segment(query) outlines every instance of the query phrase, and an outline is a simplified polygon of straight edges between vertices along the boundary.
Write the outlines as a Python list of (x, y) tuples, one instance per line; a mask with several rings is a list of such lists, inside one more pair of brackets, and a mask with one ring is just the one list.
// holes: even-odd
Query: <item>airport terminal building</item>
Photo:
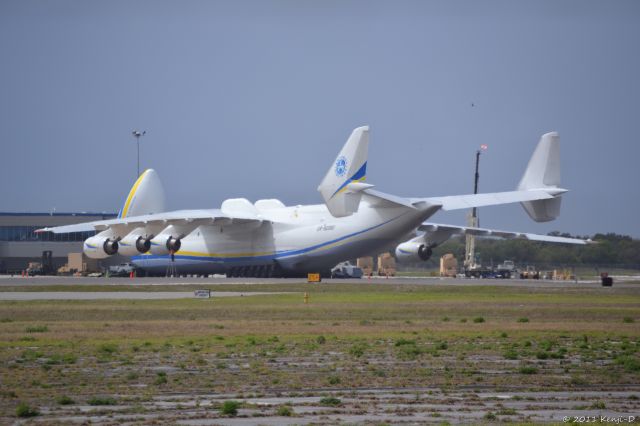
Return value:
[(27, 268), (29, 262), (40, 262), (43, 251), (52, 251), (53, 266), (57, 268), (67, 263), (69, 253), (82, 251), (83, 241), (94, 234), (94, 232), (81, 232), (64, 234), (42, 233), (35, 233), (36, 230), (45, 227), (65, 225), (116, 218), (116, 213), (40, 213), (0, 212), (0, 273), (19, 273)]

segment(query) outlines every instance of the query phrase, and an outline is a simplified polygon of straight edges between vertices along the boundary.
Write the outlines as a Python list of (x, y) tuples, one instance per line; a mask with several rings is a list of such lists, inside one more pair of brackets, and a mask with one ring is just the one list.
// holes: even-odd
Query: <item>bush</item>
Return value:
[(625, 356), (620, 356), (616, 359), (616, 363), (623, 366), (626, 371), (631, 372), (640, 372), (640, 360), (632, 356), (628, 355), (623, 355)]
[(154, 382), (155, 385), (159, 385), (166, 384), (168, 380), (167, 381), (167, 377), (166, 372), (159, 372), (158, 371), (157, 376)]
[(540, 351), (536, 353), (536, 358), (541, 360), (545, 360), (549, 358), (549, 354), (548, 353), (543, 351)]
[(350, 348), (349, 353), (353, 356), (357, 358), (361, 357), (364, 353), (366, 346), (365, 344), (359, 343), (361, 344), (356, 344)]
[(75, 401), (71, 398), (69, 396), (63, 395), (65, 396), (62, 396), (57, 399), (57, 403), (60, 405), (71, 405), (75, 403)]
[(606, 409), (606, 404), (602, 401), (597, 401), (593, 403), (590, 408), (595, 409)]
[(237, 401), (231, 400), (224, 402), (220, 409), (220, 413), (223, 415), (235, 417), (238, 413), (238, 409), (240, 405), (241, 404)]
[(399, 352), (398, 354), (401, 358), (406, 359), (414, 359), (423, 353), (422, 349), (418, 347), (414, 344), (407, 344), (399, 347)]
[(527, 375), (537, 374), (538, 371), (537, 368), (530, 366), (520, 367), (519, 372), (521, 374), (529, 374)]
[(490, 412), (487, 412), (484, 417), (484, 419), (489, 420), (496, 420), (497, 418), (497, 417), (494, 413)]
[(402, 338), (395, 342), (395, 345), (396, 347), (404, 345), (415, 345), (415, 340), (410, 340)]
[(292, 415), (293, 413), (292, 408), (286, 405), (281, 405), (277, 410), (276, 414), (279, 416), (284, 416), (288, 417)]
[(530, 320), (526, 317), (522, 317), (518, 319), (518, 322), (521, 323), (528, 323), (529, 321)]
[(473, 322), (476, 323), (484, 323), (485, 321), (486, 320), (482, 317), (477, 317), (473, 319)]
[(321, 345), (326, 343), (326, 338), (322, 335), (321, 335), (316, 338), (316, 342)]
[(98, 406), (107, 405), (116, 405), (117, 401), (112, 397), (107, 397), (95, 396), (91, 398), (86, 402), (90, 405)]
[(328, 381), (329, 384), (332, 385), (336, 385), (340, 383), (341, 381), (340, 377), (336, 375), (332, 376), (329, 376)]
[(624, 323), (634, 323), (634, 318), (630, 317), (624, 317), (623, 320)]
[(44, 326), (34, 326), (26, 327), (25, 332), (30, 333), (39, 333), (48, 332), (49, 330), (47, 326), (46, 325)]
[(18, 405), (16, 409), (16, 413), (17, 417), (21, 417), (24, 418), (29, 417), (33, 417), (39, 415), (39, 411), (35, 408), (30, 407), (28, 404), (23, 402)]
[(325, 397), (320, 400), (320, 405), (327, 406), (333, 406), (333, 407), (341, 405), (341, 400), (337, 398), (333, 397)]
[(61, 355), (57, 354), (53, 354), (46, 360), (46, 364), (50, 365), (65, 364), (72, 364), (76, 363), (77, 359), (77, 356), (73, 354), (67, 354)]
[(510, 360), (514, 360), (518, 359), (518, 352), (513, 349), (509, 349), (503, 354), (504, 358)]
[(116, 353), (119, 349), (117, 345), (113, 343), (104, 343), (98, 346), (98, 351), (103, 354), (108, 354), (108, 355)]

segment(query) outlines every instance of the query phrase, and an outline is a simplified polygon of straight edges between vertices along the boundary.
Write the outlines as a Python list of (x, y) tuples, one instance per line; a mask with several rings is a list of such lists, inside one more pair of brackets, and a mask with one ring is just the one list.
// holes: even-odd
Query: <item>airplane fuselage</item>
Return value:
[(150, 273), (164, 273), (173, 264), (178, 274), (205, 274), (224, 273), (234, 276), (300, 275), (310, 271), (325, 272), (341, 261), (378, 253), (394, 247), (414, 231), (416, 227), (436, 211), (432, 208), (420, 207), (410, 208), (401, 206), (385, 207), (373, 206), (374, 200), (365, 195), (357, 212), (350, 216), (339, 218), (332, 216), (325, 205), (294, 206), (261, 210), (262, 222), (250, 224), (202, 225), (183, 238), (181, 248), (173, 256), (145, 254), (133, 257), (132, 262), (138, 267)]

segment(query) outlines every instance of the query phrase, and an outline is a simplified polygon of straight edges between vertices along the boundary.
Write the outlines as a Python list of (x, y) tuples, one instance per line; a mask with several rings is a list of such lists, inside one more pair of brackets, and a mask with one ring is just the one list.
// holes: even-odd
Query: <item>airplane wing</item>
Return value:
[(101, 231), (111, 228), (118, 228), (122, 234), (137, 227), (152, 225), (191, 225), (195, 227), (201, 225), (220, 225), (243, 224), (251, 222), (262, 222), (264, 219), (258, 214), (246, 211), (244, 212), (235, 211), (231, 214), (228, 214), (219, 209), (203, 210), (185, 210), (120, 218), (76, 224), (54, 227), (49, 227), (37, 230), (36, 232), (68, 233), (72, 232)]
[(449, 236), (458, 235), (474, 235), (480, 238), (522, 239), (534, 241), (583, 245), (594, 243), (593, 241), (574, 238), (544, 235), (528, 233), (514, 232), (497, 230), (482, 228), (458, 226), (425, 222), (417, 228), (427, 234), (438, 233), (449, 234)]

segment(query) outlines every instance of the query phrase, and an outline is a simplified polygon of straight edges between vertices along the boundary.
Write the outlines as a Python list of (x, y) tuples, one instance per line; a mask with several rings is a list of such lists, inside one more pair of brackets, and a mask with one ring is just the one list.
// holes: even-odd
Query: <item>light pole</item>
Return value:
[(146, 134), (146, 130), (142, 131), (142, 132), (138, 130), (134, 130), (133, 132), (132, 130), (132, 135), (136, 138), (137, 146), (137, 171), (136, 180), (140, 175), (140, 151), (139, 146), (140, 148), (139, 141), (140, 137), (145, 135)]

